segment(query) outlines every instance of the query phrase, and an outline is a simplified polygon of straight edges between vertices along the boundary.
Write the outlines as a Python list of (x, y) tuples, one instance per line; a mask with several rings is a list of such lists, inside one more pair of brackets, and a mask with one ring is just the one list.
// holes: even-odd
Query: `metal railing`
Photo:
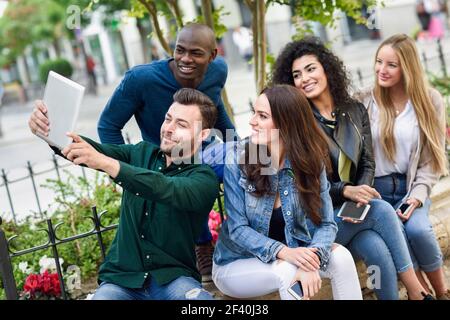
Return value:
[[(30, 188), (34, 197), (38, 213), (41, 219), (45, 218), (44, 210), (42, 208), (42, 204), (35, 178), (42, 175), (52, 173), (56, 173), (57, 180), (61, 182), (61, 169), (69, 167), (75, 167), (74, 163), (68, 162), (61, 165), (56, 157), (53, 153), (51, 160), (52, 164), (50, 168), (45, 170), (37, 171), (29, 160), (26, 163), (27, 174), (18, 178), (10, 179), (6, 170), (2, 168), (0, 171), (0, 191), (4, 187), (9, 206), (10, 212), (13, 220), (16, 225), (18, 222), (16, 208), (14, 204), (13, 195), (11, 191), (11, 186), (19, 182), (26, 181), (30, 182)], [(85, 180), (87, 179), (86, 170), (84, 167), (80, 167), (82, 175)], [(127, 144), (131, 143), (130, 137), (128, 133), (125, 133), (125, 140)], [(89, 188), (88, 193), (89, 195)]]
[(25, 249), (15, 252), (11, 250), (11, 243), (20, 235), (15, 235), (7, 239), (4, 232), (1, 228), (1, 217), (0, 220), (0, 275), (3, 281), (3, 285), (7, 300), (17, 300), (19, 296), (13, 272), (13, 267), (11, 259), (17, 257), (34, 252), (52, 248), (52, 255), (56, 265), (56, 269), (60, 285), (62, 297), (65, 301), (68, 297), (65, 287), (63, 275), (60, 264), (58, 246), (70, 242), (95, 235), (99, 244), (102, 258), (105, 259), (105, 246), (103, 242), (102, 233), (113, 229), (117, 228), (117, 224), (107, 226), (103, 226), (101, 222), (101, 218), (108, 211), (104, 211), (98, 214), (95, 206), (91, 208), (92, 213), (92, 217), (86, 217), (93, 221), (93, 227), (90, 231), (69, 237), (60, 239), (57, 235), (58, 228), (63, 224), (62, 222), (54, 225), (51, 219), (46, 219), (47, 228), (38, 230), (47, 232), (47, 243), (34, 247)]

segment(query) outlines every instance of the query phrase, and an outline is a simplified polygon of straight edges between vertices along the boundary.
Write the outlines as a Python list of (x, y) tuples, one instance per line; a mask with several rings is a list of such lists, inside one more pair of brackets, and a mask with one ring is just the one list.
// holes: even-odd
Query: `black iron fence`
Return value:
[(53, 258), (55, 261), (57, 274), (59, 280), (62, 298), (66, 300), (68, 298), (60, 263), (60, 257), (58, 249), (59, 245), (87, 237), (96, 236), (100, 249), (101, 254), (103, 261), (105, 258), (105, 245), (102, 237), (102, 233), (116, 228), (117, 224), (106, 226), (102, 225), (101, 220), (106, 211), (104, 211), (98, 214), (95, 205), (92, 209), (92, 217), (86, 217), (93, 221), (93, 227), (90, 231), (73, 236), (61, 239), (57, 237), (57, 232), (62, 223), (54, 225), (51, 219), (46, 219), (47, 228), (39, 230), (47, 233), (47, 243), (31, 248), (24, 249), (16, 252), (11, 249), (11, 244), (19, 235), (15, 235), (7, 239), (4, 232), (1, 228), (2, 221), (0, 217), (0, 275), (2, 279), (7, 300), (15, 300), (19, 298), (19, 295), (13, 271), (12, 259), (26, 254), (51, 248)]
[[(15, 235), (7, 239), (5, 233), (1, 228), (2, 220), (0, 217), (0, 276), (3, 282), (3, 286), (7, 300), (16, 300), (20, 297), (14, 276), (13, 269), (12, 259), (27, 254), (52, 248), (52, 256), (55, 261), (57, 275), (59, 280), (62, 298), (67, 301), (68, 296), (66, 291), (63, 274), (60, 263), (60, 255), (57, 246), (87, 237), (96, 236), (102, 259), (104, 261), (106, 254), (106, 250), (102, 235), (102, 233), (117, 228), (118, 224), (114, 224), (106, 226), (102, 224), (101, 219), (107, 212), (106, 210), (98, 214), (95, 206), (91, 208), (92, 216), (86, 218), (91, 219), (93, 223), (93, 228), (89, 231), (73, 236), (60, 239), (57, 234), (59, 227), (64, 224), (61, 222), (54, 225), (51, 218), (45, 220), (48, 228), (36, 230), (36, 232), (43, 231), (47, 234), (47, 242), (37, 246), (17, 251), (11, 249), (13, 241), (21, 235)], [(222, 201), (223, 193), (223, 189), (221, 189), (217, 200), (219, 212), (222, 220), (224, 219), (224, 214)]]
[[(2, 168), (0, 172), (0, 193), (4, 193), (2, 191), (3, 188), (7, 199), (9, 207), (11, 219), (16, 225), (19, 222), (14, 199), (14, 194), (11, 190), (11, 186), (20, 182), (27, 181), (29, 182), (28, 189), (33, 196), (37, 210), (36, 212), (42, 220), (46, 217), (45, 211), (42, 207), (42, 200), (39, 191), (39, 187), (36, 182), (36, 177), (44, 175), (56, 174), (57, 180), (61, 182), (61, 169), (75, 166), (71, 162), (64, 160), (64, 164), (61, 164), (57, 157), (53, 153), (51, 160), (51, 167), (47, 169), (38, 171), (29, 160), (26, 163), (26, 168), (27, 174), (17, 178), (11, 179), (7, 171)], [(87, 179), (86, 170), (84, 167), (80, 167), (81, 173), (84, 179)], [(126, 143), (131, 143), (130, 135), (126, 132), (125, 137)]]

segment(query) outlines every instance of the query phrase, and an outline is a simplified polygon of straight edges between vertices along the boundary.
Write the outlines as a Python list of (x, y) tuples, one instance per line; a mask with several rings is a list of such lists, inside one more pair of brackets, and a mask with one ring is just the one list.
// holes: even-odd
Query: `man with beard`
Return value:
[[(233, 134), (227, 136), (226, 131), (230, 128), (234, 133), (234, 127), (225, 110), (221, 97), (221, 93), (227, 77), (227, 66), (223, 58), (218, 57), (214, 32), (207, 25), (193, 23), (185, 26), (179, 31), (174, 51), (173, 58), (156, 61), (149, 64), (137, 66), (128, 71), (110, 99), (102, 113), (98, 123), (98, 134), (102, 143), (125, 144), (121, 131), (127, 122), (134, 116), (140, 129), (143, 140), (160, 145), (159, 129), (164, 120), (165, 115), (171, 104), (173, 94), (181, 88), (194, 88), (209, 96), (217, 107), (218, 114), (217, 121), (212, 127), (220, 131), (224, 141), (234, 139)], [(196, 242), (196, 251), (198, 263), (198, 267), (204, 281), (211, 281), (212, 255), (214, 249), (211, 243), (212, 237), (205, 218), (203, 231)], [(37, 100), (35, 110), (30, 119), (30, 127), (44, 135), (48, 135), (49, 122), (45, 114), (47, 110), (41, 101)], [(224, 150), (219, 146), (218, 152), (213, 148), (208, 152), (204, 152), (203, 161), (211, 165), (221, 181), (223, 171), (223, 158)]]
[(206, 95), (194, 89), (184, 88), (175, 93), (172, 104), (166, 114), (160, 130), (160, 146), (144, 141), (135, 145), (100, 144), (72, 133), (67, 133), (73, 140), (72, 144), (62, 150), (62, 154), (75, 164), (106, 172), (114, 181), (123, 187), (123, 192), (118, 230), (106, 258), (99, 271), (99, 286), (93, 298), (99, 300), (150, 300), (213, 299), (212, 295), (203, 289), (200, 282), (201, 277), (196, 267), (195, 241), (202, 231), (203, 224), (219, 192), (217, 179), (214, 172), (208, 165), (199, 164), (198, 153), (202, 143), (208, 136), (217, 116), (217, 108)]

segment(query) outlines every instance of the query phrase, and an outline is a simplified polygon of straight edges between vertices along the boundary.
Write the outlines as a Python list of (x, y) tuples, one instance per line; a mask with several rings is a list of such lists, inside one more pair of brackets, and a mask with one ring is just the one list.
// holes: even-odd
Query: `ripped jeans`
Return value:
[(96, 291), (91, 300), (214, 300), (213, 296), (208, 291), (204, 290), (199, 282), (191, 277), (182, 276), (165, 285), (160, 286), (154, 281), (147, 281), (143, 288), (134, 289), (122, 287), (108, 282), (103, 282)]

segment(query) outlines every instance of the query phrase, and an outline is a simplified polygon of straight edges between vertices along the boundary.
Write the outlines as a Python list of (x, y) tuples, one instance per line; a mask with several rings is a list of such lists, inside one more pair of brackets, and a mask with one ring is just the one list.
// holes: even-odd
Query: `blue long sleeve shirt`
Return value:
[[(100, 117), (97, 128), (99, 137), (102, 143), (123, 144), (124, 141), (121, 130), (133, 115), (141, 131), (142, 139), (160, 145), (160, 129), (167, 111), (173, 102), (173, 94), (182, 87), (176, 80), (169, 66), (171, 58), (153, 62), (149, 64), (136, 66), (128, 71), (108, 102)], [(227, 66), (223, 58), (218, 57), (209, 65), (203, 80), (196, 89), (209, 96), (218, 108), (218, 117), (215, 126), (222, 134), (224, 141), (226, 140), (226, 129), (235, 129), (225, 110), (221, 95), (227, 76)]]

